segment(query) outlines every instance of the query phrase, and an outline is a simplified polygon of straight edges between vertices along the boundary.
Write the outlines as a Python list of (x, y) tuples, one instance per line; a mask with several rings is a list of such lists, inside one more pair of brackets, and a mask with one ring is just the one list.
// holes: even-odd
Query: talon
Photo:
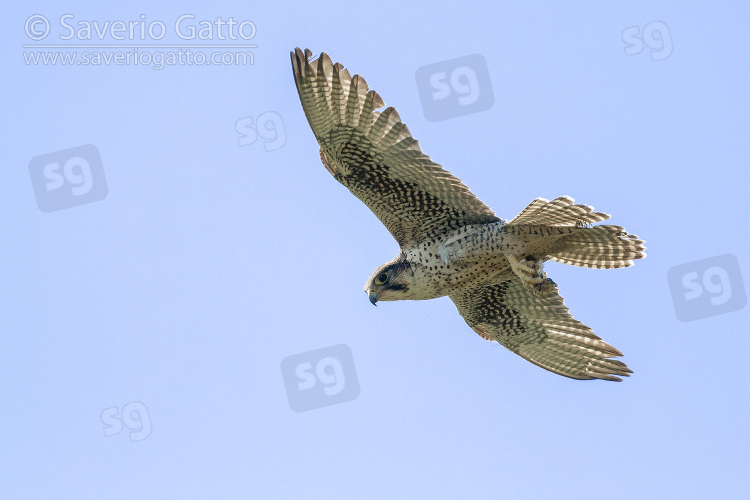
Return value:
[(546, 277), (543, 282), (533, 285), (534, 290), (537, 295), (550, 293), (556, 291), (557, 287), (556, 283), (552, 280)]
[(522, 262), (512, 255), (506, 255), (511, 265), (513, 272), (521, 279), (523, 283), (533, 288), (537, 293), (547, 291), (555, 285), (553, 281), (547, 278), (540, 265), (538, 270), (537, 267), (538, 261), (534, 261), (533, 258), (525, 257)]

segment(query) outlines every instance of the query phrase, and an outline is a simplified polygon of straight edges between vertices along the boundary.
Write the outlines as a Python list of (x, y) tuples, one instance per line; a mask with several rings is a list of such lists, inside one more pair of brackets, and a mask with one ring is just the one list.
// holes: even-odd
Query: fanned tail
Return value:
[(604, 225), (589, 227), (593, 223), (608, 220), (611, 215), (600, 212), (594, 212), (592, 207), (585, 205), (576, 205), (571, 197), (563, 196), (550, 201), (542, 198), (535, 199), (517, 216), (508, 224), (521, 225), (535, 225), (539, 224), (554, 227), (568, 227), (575, 226), (575, 230), (567, 229), (568, 234), (558, 239), (551, 248), (548, 255), (549, 259), (558, 262), (577, 266), (601, 269), (609, 269), (633, 266), (633, 261), (646, 257), (645, 242), (634, 235), (628, 234), (622, 227), (613, 225)]
[(583, 226), (610, 219), (610, 215), (602, 212), (594, 212), (591, 206), (574, 204), (574, 199), (568, 196), (562, 196), (550, 201), (543, 198), (538, 198), (534, 200), (515, 217), (509, 224), (527, 224), (532, 225), (541, 224), (553, 226)]
[(629, 267), (634, 264), (633, 260), (645, 258), (645, 242), (634, 235), (630, 235), (621, 226), (607, 225), (600, 226), (577, 228), (574, 233), (561, 239), (556, 247), (561, 249), (550, 255), (550, 260), (566, 264), (597, 269), (609, 269)]

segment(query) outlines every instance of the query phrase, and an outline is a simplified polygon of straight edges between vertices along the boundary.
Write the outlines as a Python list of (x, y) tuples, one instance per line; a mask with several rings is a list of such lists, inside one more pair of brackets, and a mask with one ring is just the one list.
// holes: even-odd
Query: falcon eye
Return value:
[(388, 275), (385, 271), (376, 277), (375, 282), (377, 285), (381, 285), (385, 283), (388, 279)]

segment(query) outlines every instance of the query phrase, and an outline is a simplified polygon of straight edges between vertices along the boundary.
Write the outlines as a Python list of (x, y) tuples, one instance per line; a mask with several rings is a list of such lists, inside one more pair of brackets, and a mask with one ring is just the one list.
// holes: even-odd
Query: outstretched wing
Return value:
[(333, 63), (327, 54), (323, 53), (316, 61), (311, 60), (311, 51), (297, 48), (291, 55), (295, 82), (306, 117), (320, 146), (321, 159), (331, 174), (369, 207), (387, 228), (401, 246), (426, 239), (464, 225), (493, 222), (501, 220), (459, 180), (423, 153), (392, 106), (381, 111), (374, 111), (386, 105), (377, 93), (369, 89), (364, 79), (358, 75), (353, 76), (339, 63)]
[(516, 276), (506, 280), (486, 283), (450, 296), (469, 326), (486, 339), (495, 340), (513, 352), (533, 363), (552, 372), (575, 379), (598, 379), (621, 381), (617, 376), (628, 376), (632, 372), (624, 363), (609, 358), (623, 355), (620, 351), (603, 341), (590, 328), (573, 318), (560, 295), (556, 292), (544, 295), (536, 295), (530, 287), (523, 284)]

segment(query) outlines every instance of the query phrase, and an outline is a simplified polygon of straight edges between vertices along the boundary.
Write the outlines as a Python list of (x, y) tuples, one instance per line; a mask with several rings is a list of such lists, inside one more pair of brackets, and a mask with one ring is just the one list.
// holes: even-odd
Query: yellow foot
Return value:
[(555, 282), (548, 278), (543, 270), (543, 262), (525, 258), (520, 261), (512, 255), (506, 255), (511, 265), (511, 269), (522, 281), (526, 285), (530, 287), (538, 294), (543, 294), (555, 291), (557, 289)]

